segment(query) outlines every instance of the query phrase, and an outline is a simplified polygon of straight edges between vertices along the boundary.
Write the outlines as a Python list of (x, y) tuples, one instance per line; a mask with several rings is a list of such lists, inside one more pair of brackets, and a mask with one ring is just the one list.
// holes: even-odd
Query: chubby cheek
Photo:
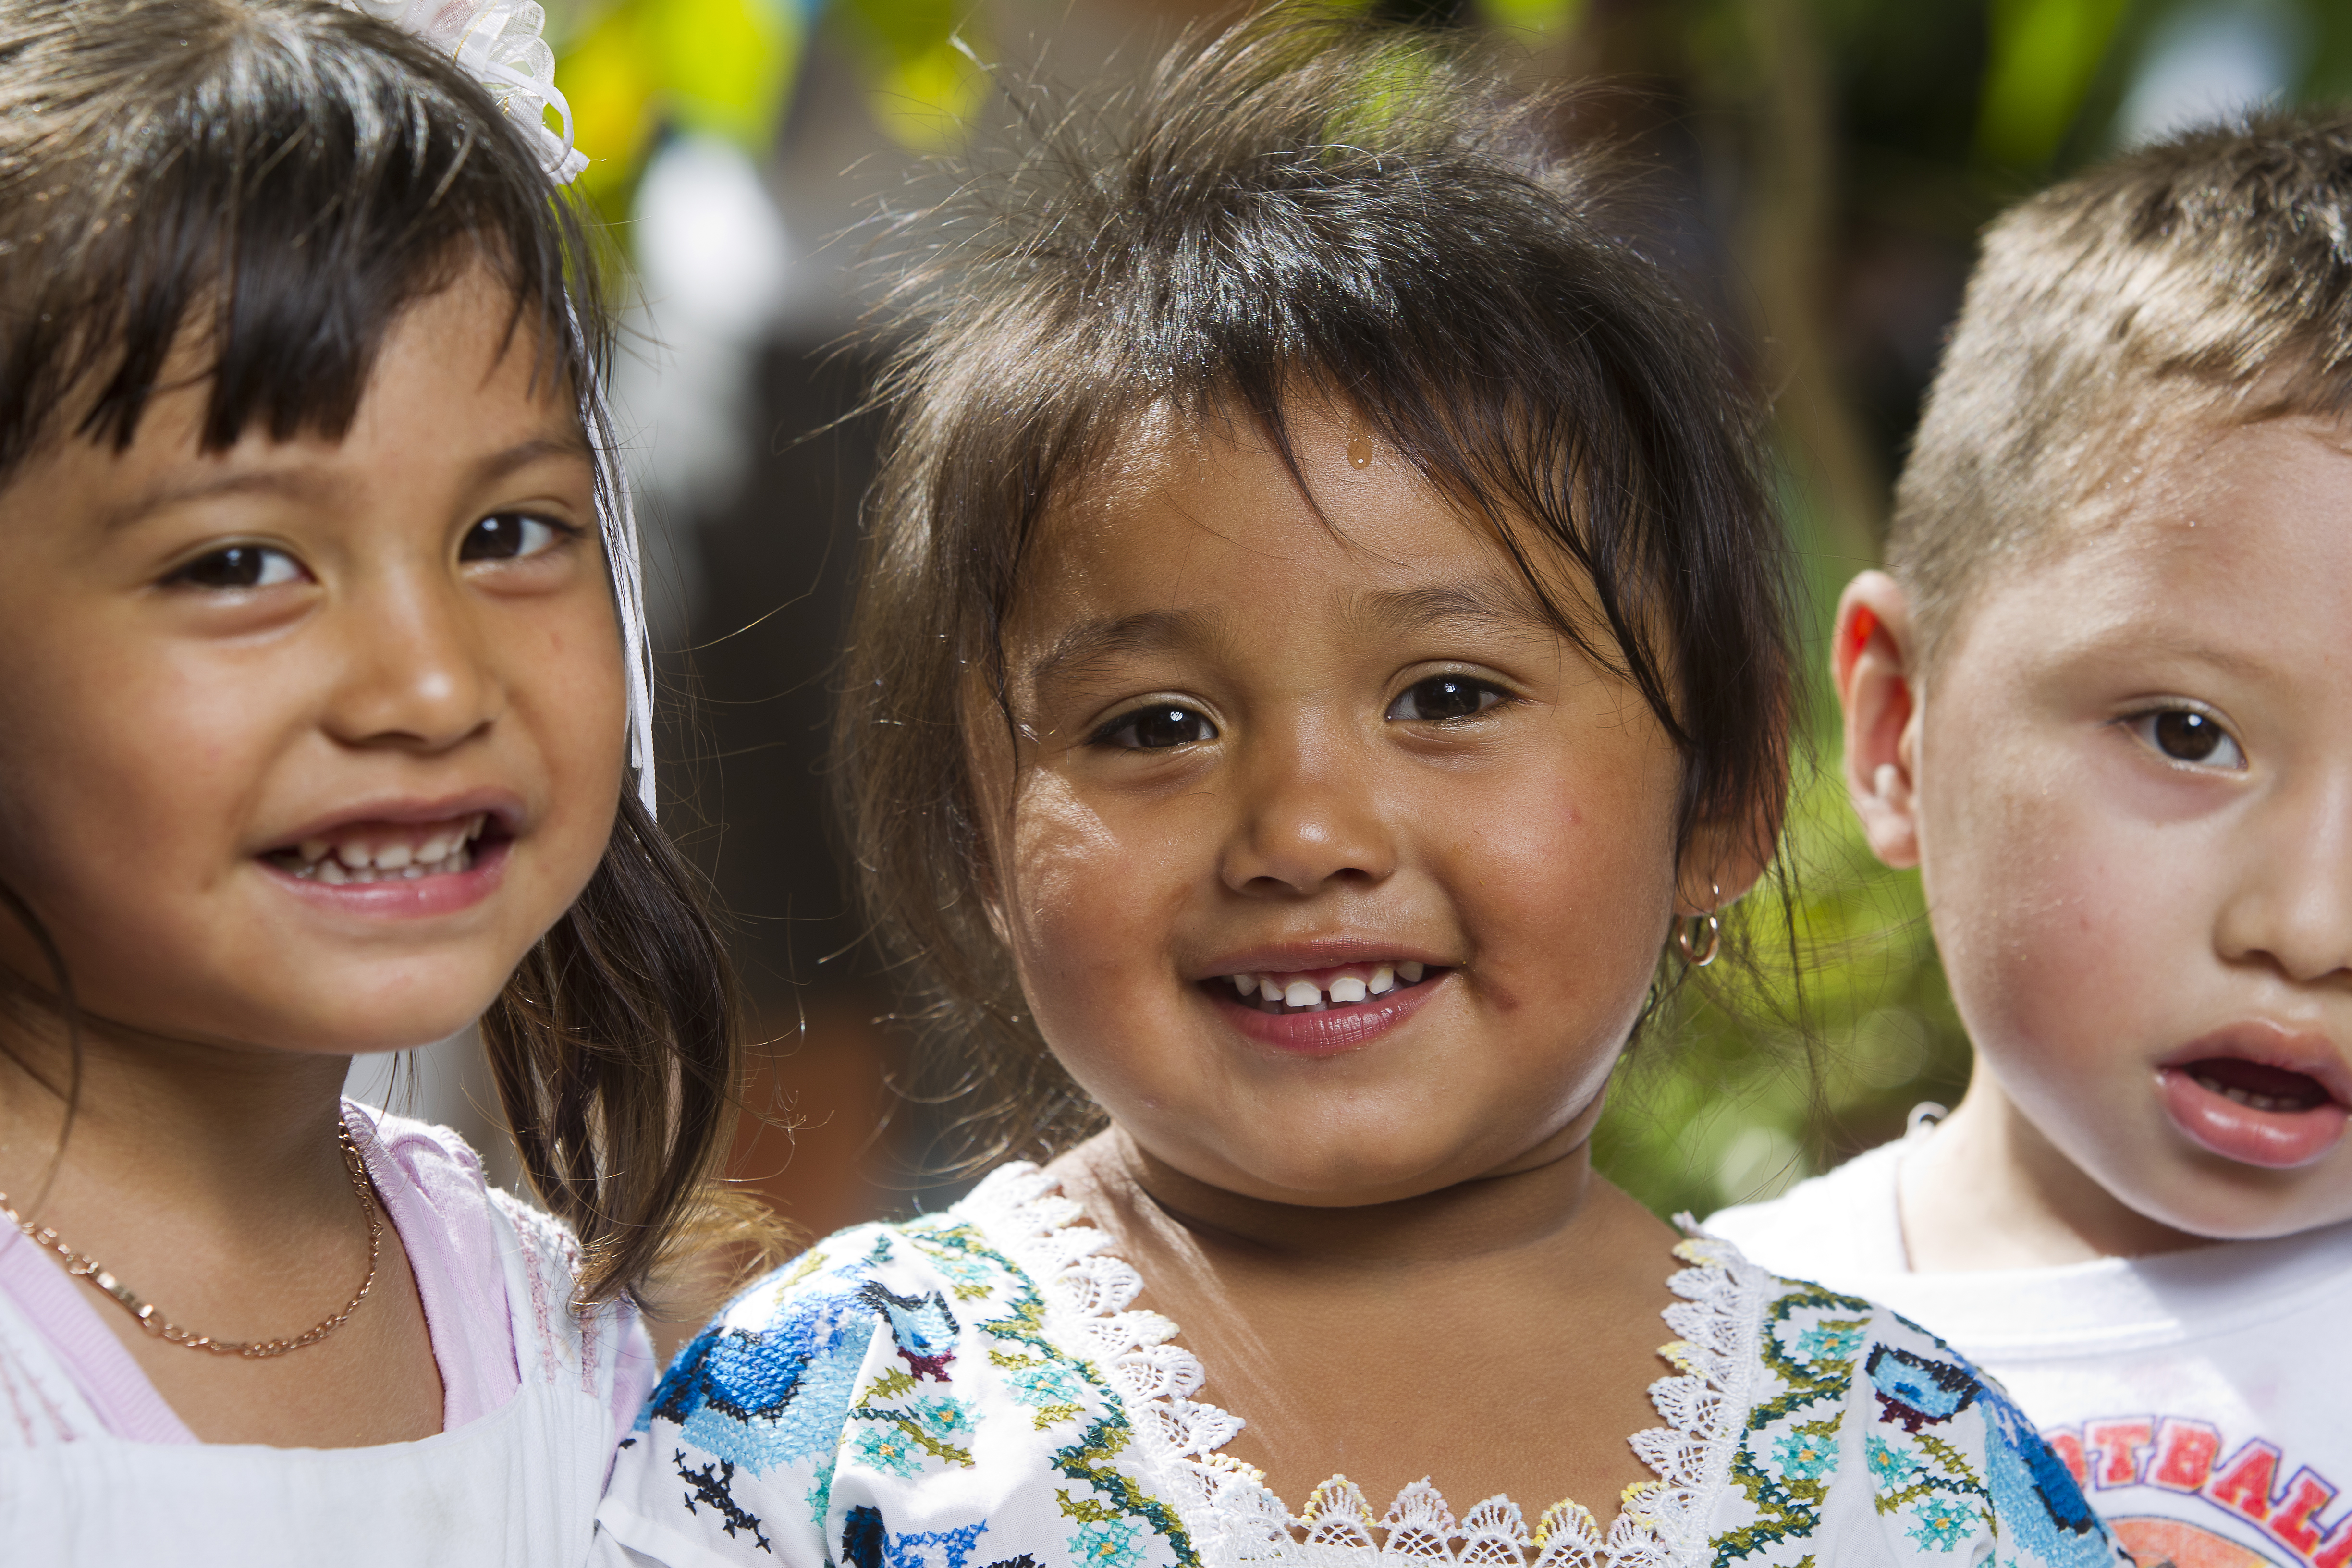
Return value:
[(1078, 1060), (1103, 1056), (1118, 1034), (1143, 1028), (1168, 1003), (1153, 982), (1164, 978), (1154, 961), (1163, 953), (1190, 891), (1179, 834), (1122, 830), (1087, 805), (1064, 781), (1048, 774), (1028, 780), (1013, 824), (1001, 840), (1000, 863), (1005, 867), (1001, 915), (1027, 999), (1044, 1036), (1076, 1068)]
[(1933, 773), (1935, 795), (1923, 802), (1923, 847), (1931, 920), (1958, 1008), (1969, 1031), (2005, 1087), (2046, 1125), (2070, 1126), (2091, 1137), (2100, 1126), (2119, 1130), (2118, 1110), (2130, 1110), (2126, 1081), (2147, 1076), (2147, 1052), (2166, 1039), (2167, 971), (2176, 971), (2197, 933), (2168, 929), (2173, 912), (2188, 902), (2144, 837), (2123, 830), (2095, 784), (2095, 766), (2077, 754), (2072, 768), (2034, 767), (2021, 759), (1994, 760), (1998, 765)]
[(108, 947), (120, 947), (131, 931), (169, 921), (173, 889), (210, 890), (233, 866), (224, 847), (270, 745), (268, 703), (237, 702), (236, 685), (163, 661), (143, 661), (125, 668), (102, 659), (68, 661), (7, 681), (15, 695), (0, 711), (0, 805), (9, 824), (4, 866), (12, 887), (67, 936), (79, 925), (109, 931)]
[(1441, 852), (1442, 877), (1454, 888), (1471, 956), (1465, 974), (1499, 1043), (1518, 1042), (1504, 1068), (1530, 1087), (1549, 1080), (1556, 1099), (1580, 1106), (1604, 1080), (1640, 1009), (1668, 934), (1675, 890), (1672, 808), (1675, 776), (1671, 766), (1599, 784), (1541, 772), (1477, 802), (1475, 815), (1449, 814), (1461, 826)]

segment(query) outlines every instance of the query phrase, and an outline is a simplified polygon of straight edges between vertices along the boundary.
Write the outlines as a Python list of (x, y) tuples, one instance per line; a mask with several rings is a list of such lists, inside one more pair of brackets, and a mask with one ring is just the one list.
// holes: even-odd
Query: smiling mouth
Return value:
[(497, 827), (489, 813), (477, 813), (436, 822), (408, 824), (356, 824), (264, 854), (263, 860), (298, 879), (334, 886), (424, 879), (462, 873), (473, 866), (480, 842)]
[(1406, 961), (1297, 973), (1244, 973), (1202, 982), (1206, 987), (1230, 986), (1243, 1003), (1265, 1013), (1279, 1015), (1316, 1013), (1355, 1005), (1433, 981), (1450, 971), (1444, 967)]
[(2333, 1102), (2333, 1097), (2318, 1080), (2305, 1073), (2237, 1058), (2211, 1058), (2182, 1063), (2175, 1069), (2208, 1091), (2255, 1110), (2294, 1113), (2310, 1111)]

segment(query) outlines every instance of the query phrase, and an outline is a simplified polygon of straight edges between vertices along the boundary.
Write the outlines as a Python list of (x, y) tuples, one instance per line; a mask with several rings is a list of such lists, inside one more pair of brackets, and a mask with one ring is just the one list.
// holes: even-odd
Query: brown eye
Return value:
[(499, 513), (479, 520), (468, 531), (459, 548), (461, 561), (513, 560), (541, 553), (562, 541), (571, 531), (542, 519), (521, 513)]
[(2218, 721), (2204, 713), (2189, 709), (2164, 709), (2139, 715), (2130, 721), (2133, 729), (2147, 744), (2169, 760), (2219, 768), (2242, 769), (2247, 764), (2238, 742)]
[(1213, 724), (1202, 714), (1171, 704), (1160, 704), (1132, 712), (1114, 721), (1097, 735), (1100, 742), (1128, 749), (1160, 750), (1214, 739), (1218, 733)]
[(303, 574), (300, 565), (283, 551), (259, 545), (236, 545), (214, 552), (186, 564), (171, 574), (165, 582), (201, 588), (226, 591), (248, 590), (296, 581)]
[(1428, 678), (1409, 688), (1391, 705), (1386, 715), (1387, 719), (1430, 722), (1440, 722), (1474, 717), (1505, 700), (1505, 694), (1491, 684), (1466, 677), (1447, 675)]

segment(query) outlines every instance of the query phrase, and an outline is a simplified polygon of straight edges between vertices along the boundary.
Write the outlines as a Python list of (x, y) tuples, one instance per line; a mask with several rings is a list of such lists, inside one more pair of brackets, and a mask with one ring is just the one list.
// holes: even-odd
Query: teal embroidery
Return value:
[[(1716, 1542), (1717, 1568), (1791, 1540), (1817, 1533), (1826, 1479), (1836, 1465), (1833, 1448), (1821, 1468), (1790, 1467), (1776, 1451), (1768, 1458), (1757, 1450), (1764, 1432), (1804, 1422), (1790, 1435), (1800, 1437), (1825, 1419), (1832, 1431), (1852, 1383), (1853, 1358), (1816, 1357), (1803, 1352), (1806, 1333), (1822, 1328), (1843, 1330), (1869, 1318), (1868, 1303), (1809, 1286), (1791, 1285), (1769, 1305), (1758, 1343), (1764, 1367), (1787, 1385), (1787, 1392), (1755, 1405), (1749, 1413), (1745, 1437), (1732, 1462), (1731, 1481), (1747, 1494), (1760, 1517), (1751, 1524), (1725, 1531)], [(1834, 1313), (1832, 1322), (1810, 1324), (1796, 1331), (1797, 1355), (1784, 1348), (1781, 1331), (1801, 1313)]]
[(1949, 1552), (1964, 1539), (1977, 1516), (1974, 1509), (1945, 1498), (1932, 1495), (1922, 1500), (1913, 1510), (1914, 1527), (1906, 1533), (1921, 1545)]
[(859, 1459), (875, 1468), (901, 1477), (913, 1477), (922, 1469), (922, 1451), (917, 1440), (908, 1435), (900, 1425), (894, 1423), (865, 1426), (852, 1441), (852, 1449)]
[(1041, 1362), (1034, 1364), (1017, 1364), (1007, 1367), (1005, 1384), (1017, 1402), (1031, 1406), (1071, 1405), (1086, 1396), (1087, 1386), (1084, 1377), (1066, 1366)]
[(1874, 1482), (1882, 1489), (1900, 1486), (1919, 1466), (1919, 1461), (1899, 1445), (1873, 1433), (1866, 1440), (1865, 1450), (1866, 1464)]
[(971, 1410), (962, 1402), (950, 1396), (933, 1394), (913, 1400), (908, 1407), (908, 1415), (929, 1435), (941, 1442), (968, 1442), (977, 1428)]
[(1107, 1519), (1087, 1523), (1066, 1542), (1073, 1558), (1089, 1568), (1132, 1568), (1141, 1556), (1137, 1527), (1127, 1520)]
[(1836, 1471), (1838, 1460), (1834, 1426), (1826, 1431), (1811, 1426), (1782, 1435), (1774, 1445), (1774, 1460), (1783, 1476), (1816, 1482)]
[(1034, 1283), (989, 1247), (975, 1226), (941, 1216), (910, 1223), (906, 1234), (928, 1256), (984, 1258), (999, 1270), (1006, 1287), (1006, 1316), (981, 1323), (981, 1331), (1007, 1346), (1018, 1346), (1040, 1363), (1063, 1367), (1099, 1399), (1101, 1412), (1075, 1441), (1054, 1454), (1053, 1466), (1066, 1478), (1086, 1483), (1107, 1505), (1137, 1520), (1167, 1542), (1182, 1568), (1201, 1568), (1199, 1556), (1181, 1519), (1168, 1503), (1150, 1493), (1112, 1464), (1132, 1439), (1134, 1427), (1119, 1405), (1100, 1395), (1108, 1394), (1097, 1369), (1068, 1356), (1051, 1342), (1045, 1331), (1045, 1302)]

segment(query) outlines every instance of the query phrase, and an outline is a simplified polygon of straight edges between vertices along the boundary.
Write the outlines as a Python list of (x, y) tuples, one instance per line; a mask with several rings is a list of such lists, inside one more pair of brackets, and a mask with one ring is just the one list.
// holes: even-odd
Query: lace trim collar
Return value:
[(1370, 1568), (1377, 1562), (1456, 1568), (1688, 1568), (1709, 1561), (1708, 1521), (1744, 1432), (1768, 1279), (1728, 1244), (1694, 1232), (1674, 1250), (1686, 1265), (1667, 1281), (1678, 1300), (1662, 1314), (1677, 1339), (1660, 1351), (1677, 1372), (1651, 1384), (1650, 1396), (1664, 1425), (1633, 1436), (1631, 1446), (1658, 1479), (1630, 1488), (1605, 1534), (1589, 1510), (1570, 1500), (1552, 1505), (1529, 1530), (1521, 1508), (1504, 1495), (1484, 1500), (1459, 1520), (1426, 1479), (1403, 1489), (1377, 1521), (1360, 1488), (1339, 1476), (1322, 1484), (1295, 1518), (1255, 1468), (1220, 1451), (1244, 1423), (1220, 1407), (1192, 1397), (1205, 1381), (1200, 1361), (1175, 1342), (1176, 1324), (1158, 1312), (1129, 1308), (1143, 1284), (1136, 1269), (1107, 1250), (1110, 1241), (1035, 1165), (1019, 1162), (996, 1170), (956, 1208), (982, 1224), (1045, 1295), (1051, 1331), (1090, 1348), (1132, 1415), (1144, 1458), (1166, 1486), (1202, 1561), (1211, 1564), (1277, 1563), (1304, 1568)]

